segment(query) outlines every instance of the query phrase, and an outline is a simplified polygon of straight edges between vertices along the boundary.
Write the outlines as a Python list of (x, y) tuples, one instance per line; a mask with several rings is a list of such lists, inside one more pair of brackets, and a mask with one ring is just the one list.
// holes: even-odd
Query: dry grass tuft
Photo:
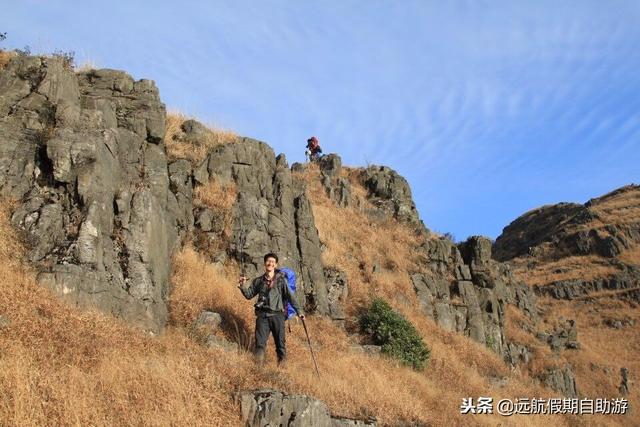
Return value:
[(190, 327), (196, 319), (199, 313), (205, 310), (213, 311), (221, 314), (224, 320), (223, 329), (226, 338), (237, 343), (244, 349), (249, 349), (251, 344), (252, 328), (250, 321), (253, 315), (252, 306), (245, 301), (240, 295), (235, 278), (239, 277), (239, 268), (234, 264), (230, 264), (224, 267), (208, 263), (205, 259), (192, 248), (187, 246), (175, 256), (173, 264), (174, 270), (172, 281), (174, 285), (170, 301), (172, 323), (178, 326)]
[(238, 192), (235, 183), (231, 182), (227, 184), (222, 184), (213, 178), (208, 184), (197, 186), (194, 191), (194, 196), (193, 200), (196, 207), (203, 207), (208, 208), (220, 213), (227, 213), (231, 211), (237, 197)]
[(93, 60), (87, 59), (89, 60), (86, 60), (78, 66), (74, 67), (74, 71), (77, 73), (84, 73), (89, 72), (89, 71), (98, 69), (98, 67), (97, 63)]
[(199, 250), (213, 256), (227, 249), (232, 235), (233, 215), (233, 207), (237, 197), (237, 188), (233, 182), (226, 184), (220, 184), (217, 180), (213, 179), (205, 185), (197, 186), (194, 190), (193, 203), (196, 208), (205, 208), (211, 210), (213, 214), (214, 224), (212, 224), (213, 229), (213, 233), (209, 233), (197, 232), (195, 238), (197, 246)]
[(17, 55), (15, 51), (10, 51), (0, 50), (0, 70), (4, 69), (8, 64), (11, 60), (13, 58)]
[(195, 138), (187, 138), (182, 131), (181, 127), (184, 122), (190, 118), (181, 113), (173, 112), (169, 112), (166, 117), (165, 140), (166, 149), (169, 160), (186, 159), (190, 161), (194, 166), (199, 165), (206, 157), (210, 150), (216, 146), (235, 142), (239, 136), (236, 133), (230, 130), (214, 127), (208, 129), (205, 135)]

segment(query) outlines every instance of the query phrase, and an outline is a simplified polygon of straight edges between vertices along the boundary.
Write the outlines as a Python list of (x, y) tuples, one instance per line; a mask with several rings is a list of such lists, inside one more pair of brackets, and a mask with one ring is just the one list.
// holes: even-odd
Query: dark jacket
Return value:
[(268, 289), (268, 282), (265, 275), (257, 276), (248, 287), (239, 287), (246, 299), (251, 299), (258, 295), (258, 299), (255, 305), (257, 313), (262, 312), (269, 314), (285, 313), (286, 302), (289, 302), (299, 315), (304, 314), (294, 294), (287, 285), (287, 280), (284, 274), (277, 272), (275, 274), (275, 283), (272, 289)]

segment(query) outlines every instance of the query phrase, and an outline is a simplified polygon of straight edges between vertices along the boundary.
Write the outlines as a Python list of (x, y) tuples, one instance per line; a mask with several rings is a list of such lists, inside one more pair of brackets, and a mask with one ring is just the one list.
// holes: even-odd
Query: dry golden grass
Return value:
[(618, 259), (624, 263), (639, 266), (640, 264), (640, 245), (624, 251), (619, 255)]
[(204, 185), (200, 185), (195, 188), (193, 194), (193, 204), (197, 207), (210, 209), (215, 215), (221, 219), (224, 226), (224, 237), (227, 241), (231, 236), (231, 229), (233, 218), (233, 206), (238, 196), (238, 190), (233, 182), (226, 184), (221, 184), (214, 178)]
[(392, 301), (406, 305), (416, 305), (416, 297), (409, 276), (409, 271), (418, 271), (417, 261), (413, 249), (422, 243), (423, 236), (417, 236), (410, 228), (391, 219), (383, 223), (373, 223), (362, 210), (371, 207), (366, 197), (367, 193), (360, 180), (361, 171), (357, 169), (343, 168), (340, 174), (351, 182), (352, 199), (358, 199), (357, 207), (339, 208), (327, 196), (320, 182), (320, 173), (317, 164), (311, 163), (303, 173), (295, 174), (294, 178), (307, 182), (307, 193), (312, 204), (315, 223), (318, 229), (320, 240), (327, 246), (322, 256), (324, 265), (337, 267), (344, 271), (349, 283), (349, 303), (347, 310), (352, 315), (375, 294)]
[(555, 261), (543, 262), (536, 262), (533, 267), (529, 268), (530, 259), (525, 257), (521, 258), (517, 258), (512, 261), (514, 274), (517, 280), (526, 282), (529, 285), (545, 285), (557, 281), (578, 279), (583, 280), (589, 280), (602, 277), (610, 277), (620, 272), (617, 268), (611, 265), (610, 260), (596, 255), (590, 255), (588, 256), (573, 256), (565, 257)]
[[(20, 245), (7, 222), (6, 208), (0, 221), (5, 261), (0, 266), (3, 279), (0, 295), (0, 312), (11, 320), (11, 324), (0, 333), (0, 424), (13, 425), (240, 425), (239, 409), (232, 396), (236, 391), (270, 386), (292, 393), (309, 394), (325, 401), (334, 413), (354, 417), (376, 415), (382, 426), (402, 421), (438, 425), (494, 425), (499, 422), (509, 425), (566, 425), (566, 418), (548, 417), (502, 419), (497, 416), (471, 417), (458, 414), (462, 397), (488, 395), (495, 397), (544, 396), (543, 390), (508, 371), (503, 362), (483, 346), (439, 328), (430, 320), (414, 311), (406, 310), (405, 314), (414, 322), (432, 349), (432, 360), (426, 372), (418, 373), (387, 359), (348, 352), (348, 338), (344, 331), (326, 319), (310, 317), (307, 322), (317, 353), (322, 379), (316, 380), (301, 326), (294, 323), (288, 340), (289, 364), (286, 370), (276, 368), (271, 343), (265, 366), (256, 367), (248, 353), (205, 349), (188, 339), (188, 326), (203, 307), (223, 312), (225, 322), (236, 318), (238, 330), (249, 336), (253, 331), (252, 303), (244, 299), (234, 285), (238, 274), (236, 266), (215, 267), (188, 246), (176, 255), (171, 300), (172, 325), (162, 337), (154, 338), (107, 316), (92, 312), (79, 312), (61, 302), (35, 283), (32, 271), (20, 264)], [(507, 386), (499, 388), (489, 381), (496, 376), (507, 377)]]
[[(640, 335), (636, 326), (630, 326), (629, 321), (637, 325), (640, 320), (637, 304), (621, 300), (618, 295), (627, 291), (610, 291), (606, 290), (569, 301), (555, 300), (550, 297), (541, 297), (538, 304), (542, 309), (542, 323), (536, 326), (539, 331), (551, 332), (560, 319), (575, 319), (577, 327), (580, 350), (567, 349), (555, 354), (542, 342), (515, 325), (522, 322), (514, 311), (507, 310), (506, 334), (509, 339), (528, 346), (535, 354), (533, 361), (527, 367), (531, 375), (538, 375), (551, 366), (563, 366), (567, 363), (571, 364), (580, 395), (592, 398), (619, 397), (620, 368), (625, 367), (629, 369), (631, 382), (637, 382), (637, 373), (640, 369), (637, 355), (640, 344)], [(530, 285), (545, 285), (555, 281), (577, 279), (586, 281), (606, 277), (611, 277), (621, 272), (607, 258), (595, 256), (571, 256), (549, 261), (527, 257), (517, 258), (512, 261), (516, 278)], [(590, 209), (601, 218), (586, 224), (564, 226), (568, 233), (585, 229), (596, 229), (601, 236), (610, 235), (605, 227), (613, 225), (621, 229), (640, 223), (640, 191), (634, 189), (613, 195), (607, 195), (593, 201)], [(622, 262), (635, 265), (640, 264), (640, 246), (636, 245), (625, 251), (617, 258)], [(626, 417), (609, 417), (600, 421), (606, 425), (622, 424), (629, 425), (638, 422), (638, 413), (632, 412)], [(620, 320), (624, 326), (619, 329), (610, 328), (606, 321)], [(628, 397), (630, 402), (638, 401), (638, 391), (633, 386)], [(552, 253), (554, 247), (550, 246), (542, 251)]]
[(374, 295), (381, 296), (388, 300), (402, 301), (413, 306), (416, 302), (416, 297), (409, 276), (409, 271), (418, 271), (415, 257), (411, 250), (419, 244), (419, 238), (407, 227), (394, 221), (389, 221), (383, 224), (372, 224), (365, 215), (358, 210), (353, 208), (339, 209), (334, 206), (314, 205), (313, 209), (315, 221), (321, 240), (327, 248), (323, 255), (323, 261), (326, 265), (338, 267), (345, 272), (349, 282), (349, 299), (353, 309), (369, 300)]
[[(301, 325), (294, 323), (292, 333), (288, 336), (289, 367), (285, 371), (271, 368), (275, 363), (272, 346), (267, 355), (267, 367), (254, 373), (254, 367), (241, 365), (246, 371), (239, 375), (254, 378), (252, 382), (297, 393), (310, 394), (326, 402), (334, 413), (346, 416), (361, 417), (376, 415), (383, 425), (396, 423), (401, 420), (426, 423), (436, 425), (495, 424), (497, 418), (473, 419), (465, 418), (458, 413), (462, 396), (473, 395), (513, 396), (527, 394), (544, 395), (543, 390), (512, 375), (500, 359), (481, 345), (437, 327), (432, 321), (415, 312), (406, 312), (410, 320), (415, 323), (432, 349), (432, 359), (428, 369), (422, 373), (413, 371), (385, 358), (372, 357), (348, 351), (348, 338), (344, 331), (326, 319), (310, 317), (307, 321), (316, 350), (322, 378), (316, 381)], [(230, 318), (238, 320), (238, 328), (248, 336), (253, 332), (252, 304), (241, 296), (235, 285), (238, 274), (237, 266), (217, 267), (207, 263), (203, 257), (187, 247), (176, 258), (174, 279), (175, 288), (172, 297), (172, 317), (177, 324), (189, 324), (203, 307), (224, 313), (225, 321)], [(491, 385), (490, 378), (509, 377), (507, 388), (500, 389)], [(522, 418), (523, 425), (538, 425)], [(229, 354), (229, 358), (246, 356)], [(233, 382), (248, 386), (235, 378)], [(231, 340), (235, 333), (233, 325)]]
[(303, 181), (306, 185), (307, 195), (313, 205), (324, 203), (331, 203), (327, 196), (325, 191), (320, 182), (321, 177), (319, 166), (316, 162), (305, 163), (305, 169), (301, 172), (292, 172), (292, 178), (297, 181)]
[(89, 72), (89, 71), (98, 69), (98, 67), (97, 63), (93, 60), (87, 59), (79, 65), (73, 68), (76, 73), (84, 73)]
[[(545, 298), (541, 299), (541, 305), (547, 308), (548, 312), (553, 313), (553, 318), (561, 317), (575, 319), (578, 330), (578, 338), (581, 348), (577, 350), (568, 350), (563, 352), (563, 358), (572, 364), (580, 392), (585, 395), (591, 397), (620, 396), (618, 389), (621, 381), (620, 368), (625, 367), (629, 369), (631, 381), (636, 385), (640, 368), (640, 361), (637, 356), (640, 346), (640, 333), (637, 327), (640, 322), (640, 313), (637, 306), (615, 299), (615, 293), (602, 294), (596, 301), (562, 301)], [(619, 329), (612, 328), (605, 323), (605, 319), (621, 320), (626, 325)], [(637, 387), (630, 387), (629, 402), (637, 402), (640, 395)], [(628, 322), (635, 322), (632, 327)]]
[(213, 311), (221, 314), (224, 319), (223, 330), (225, 338), (237, 343), (244, 349), (249, 349), (251, 342), (251, 319), (253, 315), (252, 305), (247, 303), (240, 295), (235, 278), (240, 276), (238, 268), (235, 264), (230, 264), (224, 267), (207, 263), (192, 247), (187, 246), (175, 256), (173, 264), (174, 270), (172, 281), (174, 286), (170, 299), (171, 319), (173, 324), (177, 326), (188, 327), (195, 321), (199, 313), (205, 310)]
[(640, 189), (635, 188), (613, 195), (606, 195), (595, 200), (590, 208), (599, 215), (605, 224), (617, 224), (621, 225), (630, 224), (636, 224), (640, 223)]
[(0, 270), (0, 313), (10, 320), (10, 325), (0, 330), (0, 425), (164, 425), (168, 424), (213, 425), (239, 424), (237, 409), (229, 397), (227, 379), (216, 373), (211, 361), (219, 358), (218, 353), (205, 351), (171, 331), (160, 339), (154, 339), (107, 316), (91, 312), (79, 312), (61, 302), (35, 283), (33, 271), (22, 263), (21, 246), (8, 223), (8, 209), (4, 206), (0, 215), (0, 238), (2, 242)]
[(16, 54), (14, 51), (10, 51), (0, 50), (0, 70), (4, 69), (11, 60), (12, 58), (16, 56)]
[(175, 112), (168, 112), (166, 116), (165, 143), (167, 154), (169, 160), (183, 159), (187, 159), (195, 166), (199, 165), (206, 157), (210, 150), (216, 146), (235, 142), (238, 137), (236, 133), (230, 130), (219, 128), (208, 128), (207, 134), (202, 138), (195, 140), (188, 140), (181, 137), (182, 133), (181, 127), (182, 123), (191, 118), (181, 113)]
[(226, 184), (221, 184), (215, 179), (211, 179), (207, 184), (196, 186), (194, 190), (193, 199), (193, 203), (195, 207), (210, 209), (216, 217), (217, 221), (221, 221), (221, 230), (217, 231), (215, 239), (211, 239), (206, 233), (202, 233), (196, 234), (195, 238), (199, 249), (213, 256), (221, 251), (226, 250), (232, 236), (233, 214), (233, 206), (237, 198), (237, 188), (233, 182)]
[(233, 182), (226, 184), (220, 184), (216, 179), (211, 179), (207, 185), (200, 185), (195, 188), (193, 200), (196, 207), (206, 207), (220, 213), (226, 213), (231, 211), (237, 197), (237, 187)]

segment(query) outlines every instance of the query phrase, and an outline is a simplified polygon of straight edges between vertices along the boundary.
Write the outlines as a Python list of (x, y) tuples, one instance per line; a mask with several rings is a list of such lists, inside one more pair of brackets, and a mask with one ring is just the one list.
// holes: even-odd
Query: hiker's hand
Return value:
[(238, 286), (241, 286), (245, 284), (247, 280), (248, 279), (244, 276), (241, 276), (238, 283)]
[(298, 317), (303, 320), (305, 319), (305, 315), (303, 314), (298, 314)]

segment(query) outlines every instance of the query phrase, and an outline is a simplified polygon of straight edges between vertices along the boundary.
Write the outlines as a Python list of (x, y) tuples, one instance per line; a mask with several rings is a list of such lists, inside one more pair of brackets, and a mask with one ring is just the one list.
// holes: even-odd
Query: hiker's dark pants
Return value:
[(259, 312), (256, 317), (255, 336), (256, 345), (255, 352), (257, 356), (264, 354), (264, 350), (270, 333), (274, 334), (273, 335), (278, 360), (281, 361), (285, 359), (286, 355), (285, 322), (285, 317), (284, 313), (280, 313), (268, 315), (265, 313)]

